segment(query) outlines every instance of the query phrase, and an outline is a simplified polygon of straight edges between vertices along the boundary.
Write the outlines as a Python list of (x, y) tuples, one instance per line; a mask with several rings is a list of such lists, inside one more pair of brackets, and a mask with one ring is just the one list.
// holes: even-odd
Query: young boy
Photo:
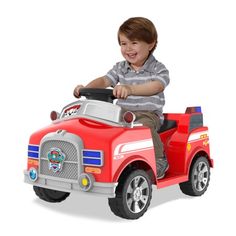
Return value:
[[(169, 83), (169, 73), (165, 66), (156, 60), (153, 54), (157, 44), (157, 32), (155, 27), (151, 21), (142, 17), (135, 17), (127, 20), (121, 25), (118, 31), (118, 41), (125, 61), (118, 62), (107, 74), (92, 81), (85, 87), (90, 88), (99, 88), (114, 87), (113, 92), (114, 96), (118, 98), (117, 105), (121, 106), (123, 109), (131, 111), (136, 115), (136, 120), (151, 129), (151, 130), (155, 153), (157, 170), (157, 178), (160, 179), (164, 177), (165, 173), (169, 166), (166, 158), (163, 152), (163, 145), (157, 132), (162, 124), (164, 119), (162, 112), (165, 103), (164, 90)], [(80, 95), (80, 89), (84, 87), (83, 85), (78, 85), (74, 90), (74, 96), (78, 98)]]

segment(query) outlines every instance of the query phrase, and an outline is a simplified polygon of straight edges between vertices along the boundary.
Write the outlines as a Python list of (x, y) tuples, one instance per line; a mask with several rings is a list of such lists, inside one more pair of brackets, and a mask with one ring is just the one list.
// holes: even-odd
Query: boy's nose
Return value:
[(132, 45), (127, 45), (126, 51), (127, 50), (128, 51), (132, 51)]

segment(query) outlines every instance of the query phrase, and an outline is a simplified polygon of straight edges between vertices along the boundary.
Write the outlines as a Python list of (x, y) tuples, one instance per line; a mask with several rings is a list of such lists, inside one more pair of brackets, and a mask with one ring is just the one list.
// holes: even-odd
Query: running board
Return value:
[(167, 174), (163, 179), (157, 180), (157, 188), (162, 188), (172, 185), (177, 184), (188, 181), (188, 175), (169, 175)]

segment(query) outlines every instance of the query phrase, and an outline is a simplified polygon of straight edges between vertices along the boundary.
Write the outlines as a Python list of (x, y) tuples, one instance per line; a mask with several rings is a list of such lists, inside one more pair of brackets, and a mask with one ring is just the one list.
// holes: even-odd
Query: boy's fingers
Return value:
[(124, 87), (122, 90), (121, 98), (125, 99), (124, 98), (126, 97), (126, 91)]
[(117, 96), (117, 92), (115, 87), (113, 90), (113, 94), (116, 98)]
[(75, 87), (74, 92), (75, 93), (73, 93), (76, 98), (80, 98), (80, 92), (79, 92), (81, 88), (85, 87), (83, 85), (79, 85)]
[(79, 92), (77, 88), (75, 88), (74, 92), (74, 96), (77, 97), (79, 96)]

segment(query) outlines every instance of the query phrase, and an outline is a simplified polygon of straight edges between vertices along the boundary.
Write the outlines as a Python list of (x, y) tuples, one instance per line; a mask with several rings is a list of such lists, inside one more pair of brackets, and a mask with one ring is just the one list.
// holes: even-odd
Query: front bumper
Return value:
[[(29, 177), (29, 171), (25, 170), (24, 173), (24, 182), (32, 185), (49, 189), (51, 189), (65, 192), (82, 191), (81, 187), (78, 182), (69, 183), (65, 181), (66, 182), (57, 179), (53, 179), (40, 176), (38, 178), (35, 182), (31, 181)], [(119, 184), (116, 182), (117, 183), (93, 182), (91, 187), (87, 193), (92, 193), (111, 198), (115, 198), (115, 194), (116, 186)]]

